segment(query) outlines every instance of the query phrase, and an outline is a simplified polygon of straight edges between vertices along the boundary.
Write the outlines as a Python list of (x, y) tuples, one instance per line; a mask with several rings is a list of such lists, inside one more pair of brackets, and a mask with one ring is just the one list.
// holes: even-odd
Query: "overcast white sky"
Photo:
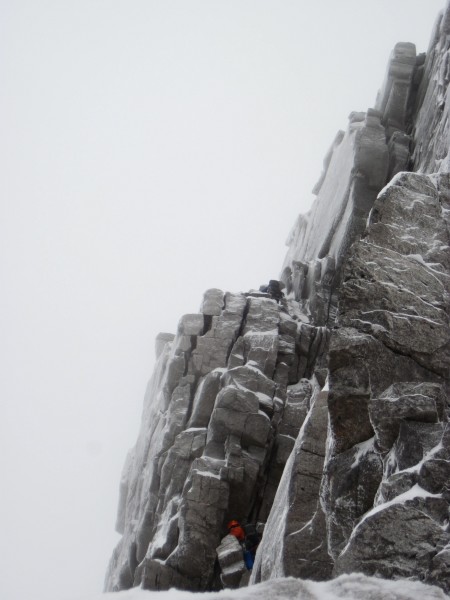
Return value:
[(349, 112), (373, 106), (393, 44), (410, 40), (425, 52), (433, 23), (443, 0), (0, 0), (0, 261), (2, 292), (0, 298), (1, 362), (0, 464), (1, 468), (0, 597), (5, 600), (61, 600), (101, 590), (108, 558), (118, 538), (114, 526), (120, 473), (125, 455), (137, 435), (144, 390), (154, 362), (154, 339), (159, 330), (174, 331), (181, 314), (197, 311), (204, 290), (210, 287), (245, 291), (278, 276), (285, 251), (284, 242), (298, 213), (307, 211), (312, 201), (310, 191), (320, 174), (323, 158), (338, 129), (345, 129)]

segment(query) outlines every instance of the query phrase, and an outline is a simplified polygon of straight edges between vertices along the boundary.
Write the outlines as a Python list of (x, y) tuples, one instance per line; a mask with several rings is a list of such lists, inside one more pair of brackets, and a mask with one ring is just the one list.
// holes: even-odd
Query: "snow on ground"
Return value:
[(450, 600), (441, 589), (434, 586), (429, 586), (417, 581), (401, 580), (393, 581), (380, 579), (373, 577), (367, 577), (361, 574), (343, 575), (336, 579), (326, 582), (315, 582), (291, 578), (275, 579), (256, 585), (235, 590), (225, 590), (215, 593), (196, 594), (175, 590), (164, 592), (154, 592), (144, 591), (138, 588), (122, 592), (104, 594), (87, 597), (78, 597), (73, 600), (195, 600), (261, 600), (413, 600)]

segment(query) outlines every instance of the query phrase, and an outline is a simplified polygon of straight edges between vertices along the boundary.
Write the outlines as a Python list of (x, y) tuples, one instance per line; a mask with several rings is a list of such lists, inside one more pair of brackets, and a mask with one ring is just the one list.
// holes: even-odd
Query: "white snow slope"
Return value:
[(86, 597), (78, 597), (73, 600), (250, 600), (379, 600), (450, 600), (450, 598), (441, 589), (434, 586), (429, 586), (417, 581), (401, 580), (393, 581), (380, 579), (373, 577), (367, 577), (361, 574), (343, 575), (329, 582), (315, 582), (291, 578), (273, 579), (260, 584), (235, 590), (225, 590), (214, 593), (193, 593), (176, 590), (172, 590), (165, 592), (154, 592), (146, 591), (136, 588), (122, 592), (112, 593)]

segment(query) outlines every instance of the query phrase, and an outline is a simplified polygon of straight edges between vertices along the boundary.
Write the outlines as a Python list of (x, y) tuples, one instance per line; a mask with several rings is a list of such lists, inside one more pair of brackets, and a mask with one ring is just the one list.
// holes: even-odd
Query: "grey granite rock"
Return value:
[(323, 580), (334, 574), (356, 571), (388, 577), (421, 578), (449, 591), (450, 426), (449, 419), (450, 309), (450, 7), (449, 3), (435, 28), (427, 55), (416, 56), (414, 45), (400, 42), (394, 49), (375, 108), (350, 114), (347, 132), (339, 132), (324, 162), (324, 171), (313, 192), (318, 196), (308, 214), (299, 217), (288, 239), (288, 252), (281, 272), (285, 295), (279, 302), (263, 291), (233, 294), (212, 288), (205, 293), (199, 314), (182, 316), (176, 336), (161, 333), (156, 342), (158, 361), (145, 398), (141, 430), (135, 448), (129, 454), (121, 480), (117, 528), (123, 536), (113, 553), (107, 576), (107, 590), (120, 590), (136, 585), (158, 590), (174, 587), (199, 591), (246, 584), (235, 540), (226, 538), (226, 523), (231, 519), (260, 524), (264, 531), (252, 576), (252, 582), (288, 575)]
[(448, 91), (448, 84), (450, 80), (450, 73), (449, 69), (450, 61), (448, 29), (447, 25), (450, 17), (450, 6), (447, 2), (444, 12), (438, 19), (431, 37), (431, 42), (426, 55), (426, 59), (421, 69), (421, 78), (414, 109), (413, 121), (414, 125), (413, 130), (414, 150), (413, 154), (414, 170), (430, 173), (449, 171), (449, 154), (450, 128), (449, 113), (450, 107)]
[(178, 326), (178, 333), (182, 335), (189, 336), (193, 335), (197, 336), (202, 334), (204, 329), (204, 318), (202, 314), (186, 314), (180, 319)]
[(273, 399), (276, 389), (276, 383), (270, 379), (261, 371), (252, 364), (247, 363), (246, 365), (239, 367), (228, 369), (222, 376), (222, 384), (225, 386), (232, 385), (238, 388), (243, 388), (251, 391), (258, 395), (258, 399), (263, 406), (268, 405), (273, 407)]
[(241, 546), (236, 537), (232, 535), (227, 535), (222, 540), (217, 549), (217, 555), (221, 572), (220, 578), (225, 588), (235, 588), (239, 587), (242, 577), (247, 571), (243, 558), (243, 551)]
[(288, 387), (286, 400), (282, 418), (278, 428), (279, 434), (289, 435), (293, 438), (296, 437), (309, 411), (313, 389), (311, 382), (305, 379), (301, 379), (297, 384)]
[(221, 382), (222, 373), (220, 370), (216, 370), (209, 373), (205, 376), (197, 387), (193, 401), (192, 411), (189, 422), (189, 427), (207, 427), (209, 422), (216, 398), (221, 386), (220, 382)]
[(314, 396), (311, 401), (311, 408), (303, 425), (285, 469), (258, 551), (251, 579), (253, 583), (276, 577), (290, 575), (315, 579), (325, 579), (330, 575), (332, 564), (327, 552), (325, 520), (319, 500), (319, 492), (324, 461), (327, 424), (327, 392), (322, 392), (316, 382)]
[(379, 485), (382, 478), (383, 468), (381, 459), (374, 449), (374, 439), (372, 438), (365, 442), (356, 445), (349, 449), (334, 456), (327, 461), (323, 492), (323, 499), (326, 511), (328, 538), (328, 550), (333, 558), (336, 559), (345, 546), (352, 532), (355, 525), (362, 515), (372, 508)]
[(418, 474), (418, 484), (427, 491), (434, 494), (439, 494), (450, 489), (450, 460), (436, 459), (431, 458), (423, 463)]
[(176, 335), (169, 333), (162, 332), (157, 335), (155, 342), (155, 350), (156, 358), (160, 358), (159, 357), (163, 351), (167, 344), (173, 341)]
[(267, 519), (283, 469), (307, 411), (311, 388), (308, 381), (286, 388), (297, 371), (299, 351), (297, 315), (301, 314), (297, 303), (280, 304), (265, 295), (224, 294), (217, 290), (209, 290), (205, 295), (201, 314), (183, 316), (176, 337), (164, 344), (157, 372), (146, 399), (142, 428), (136, 449), (130, 455), (122, 481), (120, 511), (118, 522), (123, 538), (113, 555), (106, 587), (112, 591), (139, 584), (160, 590), (174, 584), (189, 589), (204, 590), (217, 586), (221, 581), (215, 568), (216, 549), (223, 536), (225, 523), (232, 517), (246, 522)]
[(414, 498), (403, 503), (392, 504), (383, 510), (376, 509), (362, 520), (355, 529), (346, 547), (335, 563), (335, 574), (356, 571), (387, 578), (416, 577), (426, 580), (431, 576), (430, 565), (435, 557), (449, 542), (449, 534), (443, 531), (441, 526), (421, 510), (420, 505), (416, 508), (416, 502)]
[(380, 121), (381, 113), (371, 112), (350, 115), (349, 125), (345, 134), (337, 137), (326, 160), (326, 170), (319, 185), (315, 189), (318, 195), (309, 213), (300, 217), (292, 230), (287, 242), (289, 249), (283, 266), (282, 277), (289, 293), (293, 293), (296, 300), (302, 303), (304, 312), (311, 315), (317, 325), (325, 325), (329, 320), (330, 310), (335, 311), (333, 293), (339, 282), (341, 264), (351, 244), (364, 230), (368, 214), (378, 193), (385, 184), (388, 175), (389, 161), (385, 130)]
[(220, 316), (224, 306), (224, 292), (219, 289), (213, 288), (206, 291), (204, 295), (201, 307), (201, 311), (204, 315), (211, 316)]
[(429, 583), (437, 585), (443, 588), (448, 594), (450, 591), (450, 544), (448, 544), (434, 556), (431, 562), (430, 569), (427, 574), (426, 581)]
[(196, 459), (193, 464), (184, 488), (180, 506), (178, 545), (168, 558), (165, 564), (184, 577), (200, 581), (199, 589), (205, 589), (212, 581), (217, 547), (220, 541), (220, 529), (217, 525), (222, 523), (228, 506), (228, 484), (211, 470), (211, 464), (205, 463), (200, 459)]
[(400, 131), (394, 131), (388, 143), (389, 159), (388, 182), (398, 173), (402, 171), (408, 171), (410, 166), (411, 156), (410, 148), (411, 148), (412, 141), (410, 136)]
[[(330, 456), (327, 466), (325, 492), (330, 550), (335, 559), (335, 574), (355, 570), (386, 576), (429, 576), (429, 563), (438, 550), (434, 542), (442, 537), (442, 524), (448, 513), (448, 501), (442, 497), (423, 500), (420, 490), (430, 497), (428, 490), (443, 490), (448, 464), (429, 460), (441, 443), (447, 418), (446, 379), (449, 364), (448, 233), (438, 188), (431, 177), (424, 175), (402, 173), (396, 176), (375, 202), (364, 238), (355, 244), (345, 268), (340, 293), (339, 328), (332, 333), (330, 352), (330, 421), (333, 434)], [(415, 537), (408, 533), (415, 557), (434, 530), (435, 536), (422, 561), (410, 559), (411, 548), (404, 541), (402, 526), (415, 532)], [(367, 448), (371, 444), (372, 465), (365, 465), (363, 456), (354, 459), (358, 446)], [(351, 475), (354, 469), (366, 478), (363, 485)], [(394, 546), (390, 546), (396, 535), (399, 539)], [(364, 489), (365, 500), (360, 499)]]
[(393, 500), (398, 496), (410, 490), (418, 482), (418, 473), (413, 470), (411, 471), (400, 471), (384, 477), (378, 489), (374, 502), (374, 506), (380, 505)]
[(407, 124), (407, 116), (408, 103), (410, 99), (411, 88), (416, 64), (416, 49), (413, 43), (397, 43), (392, 51), (386, 76), (384, 83), (377, 99), (375, 108), (381, 112), (383, 116), (383, 121), (387, 124), (388, 134), (396, 130), (404, 130)]
[(204, 334), (196, 339), (196, 347), (192, 352), (190, 368), (193, 373), (197, 376), (202, 376), (217, 368), (225, 368), (226, 366), (231, 349), (238, 336), (242, 323), (246, 306), (246, 299), (243, 295), (226, 293), (224, 301), (224, 307), (220, 315), (212, 317), (209, 327)]
[(444, 424), (440, 423), (433, 424), (429, 423), (401, 421), (398, 436), (391, 450), (384, 460), (385, 466), (385, 475), (388, 477), (393, 473), (413, 468), (421, 463), (430, 453), (434, 454), (435, 449), (442, 440), (444, 428)]
[(370, 419), (376, 433), (378, 448), (382, 451), (389, 451), (399, 434), (400, 425), (403, 420), (436, 423), (443, 417), (445, 397), (441, 385), (426, 382), (412, 383), (402, 382), (392, 385), (377, 398), (372, 398), (369, 404), (369, 413)]

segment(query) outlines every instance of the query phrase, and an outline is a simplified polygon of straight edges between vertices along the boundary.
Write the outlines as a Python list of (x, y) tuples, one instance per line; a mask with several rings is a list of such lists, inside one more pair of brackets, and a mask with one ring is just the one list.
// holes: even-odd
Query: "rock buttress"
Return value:
[(146, 396), (141, 430), (136, 447), (128, 457), (122, 479), (118, 529), (123, 535), (111, 559), (106, 584), (107, 590), (119, 590), (140, 584), (149, 589), (167, 589), (171, 587), (194, 590), (211, 589), (219, 585), (216, 563), (216, 549), (226, 531), (225, 524), (231, 519), (256, 522), (266, 520), (285, 464), (307, 412), (313, 391), (308, 381), (301, 379), (306, 368), (309, 349), (320, 332), (308, 325), (306, 316), (301, 322), (295, 317), (298, 307), (294, 299), (279, 304), (266, 294), (224, 294), (219, 290), (210, 290), (205, 295), (201, 313), (182, 317), (176, 337), (158, 336), (160, 356)]
[(332, 332), (329, 357), (330, 383), (329, 413), (331, 430), (330, 451), (325, 474), (325, 499), (330, 553), (335, 560), (335, 574), (354, 571), (386, 577), (416, 577), (449, 588), (448, 574), (436, 566), (450, 541), (447, 525), (450, 505), (448, 482), (450, 452), (448, 414), (450, 347), (450, 240), (439, 188), (448, 175), (430, 176), (413, 173), (399, 173), (379, 196), (372, 211), (367, 233), (353, 248), (351, 257), (346, 265), (340, 292), (338, 327)]
[(219, 290), (207, 291), (200, 314), (184, 316), (176, 336), (159, 336), (157, 343), (160, 357), (146, 396), (142, 427), (136, 447), (128, 457), (121, 483), (118, 529), (123, 536), (111, 559), (106, 589), (117, 590), (140, 584), (151, 589), (214, 589), (221, 586), (215, 556), (228, 519), (267, 523), (252, 574), (253, 582), (286, 575), (318, 579), (353, 571), (388, 577), (421, 578), (449, 590), (449, 518), (450, 432), (448, 422), (449, 376), (449, 245), (450, 183), (448, 107), (450, 12), (448, 6), (437, 22), (427, 55), (416, 56), (414, 44), (400, 43), (394, 48), (375, 109), (351, 114), (347, 131), (339, 132), (325, 160), (324, 171), (314, 191), (317, 197), (310, 212), (299, 218), (290, 235), (282, 276), (288, 297), (280, 304), (263, 294), (224, 294)]
[[(304, 476), (295, 464), (301, 460), (303, 429), (284, 473), (258, 552), (253, 582), (289, 574), (300, 577), (323, 578), (345, 572), (358, 571), (388, 577), (421, 578), (449, 590), (449, 468), (448, 417), (449, 389), (449, 210), (448, 137), (446, 56), (449, 48), (449, 6), (436, 25), (428, 56), (416, 56), (413, 44), (398, 43), (391, 56), (385, 80), (374, 111), (369, 110), (365, 118), (374, 118), (382, 125), (388, 156), (387, 178), (393, 182), (377, 196), (381, 189), (367, 190), (351, 207), (368, 206), (369, 224), (360, 222), (354, 237), (347, 238), (337, 233), (351, 227), (352, 219), (337, 217), (333, 207), (348, 207), (348, 196), (342, 191), (355, 175), (355, 170), (347, 167), (352, 153), (340, 158), (346, 136), (339, 134), (326, 158), (324, 175), (315, 190), (319, 195), (310, 214), (299, 220), (291, 235), (283, 275), (288, 287), (306, 313), (329, 329), (330, 342), (319, 362), (328, 366), (328, 433), (324, 441), (324, 430), (315, 439), (322, 440), (323, 472), (313, 514), (308, 490), (299, 484)], [(320, 243), (325, 239), (335, 269), (328, 289), (323, 285)], [(330, 206), (330, 217), (322, 219), (322, 227), (335, 223), (319, 240), (311, 240), (318, 204), (326, 199), (322, 213)], [(340, 178), (334, 186), (333, 160), (340, 169)], [(435, 175), (421, 175), (404, 170), (440, 171)], [(362, 147), (352, 144), (355, 165)], [(381, 161), (373, 160), (374, 172), (379, 177)], [(381, 155), (383, 146), (379, 142), (371, 149)], [(327, 176), (331, 190), (329, 198), (325, 194)], [(292, 542), (296, 537), (303, 542), (295, 547)], [(308, 536), (318, 542), (310, 548)]]

